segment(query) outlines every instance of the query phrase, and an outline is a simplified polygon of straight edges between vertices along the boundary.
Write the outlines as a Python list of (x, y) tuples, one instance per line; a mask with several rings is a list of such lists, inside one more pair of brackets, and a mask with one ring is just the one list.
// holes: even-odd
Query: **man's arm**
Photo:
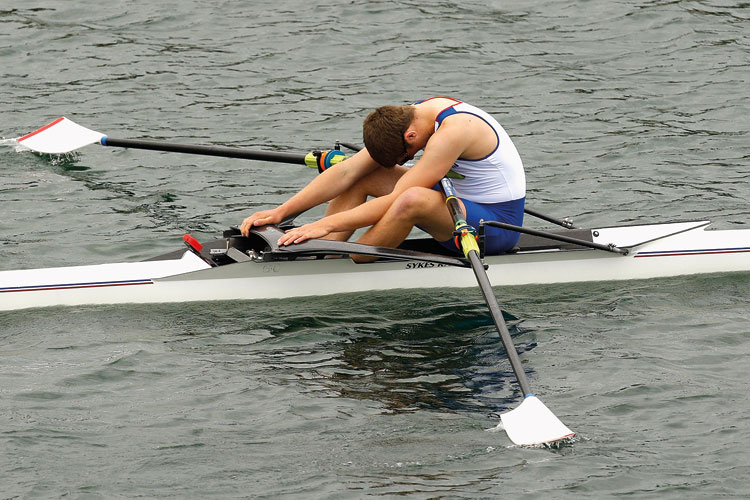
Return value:
[(356, 182), (379, 166), (370, 156), (367, 151), (363, 149), (350, 158), (327, 169), (316, 177), (294, 196), (276, 208), (257, 212), (246, 218), (241, 225), (241, 233), (247, 236), (251, 227), (278, 223), (288, 216), (305, 211), (313, 207), (331, 200), (353, 186)]
[(409, 188), (417, 186), (430, 188), (443, 178), (470, 143), (471, 138), (460, 125), (460, 120), (453, 120), (452, 126), (441, 126), (430, 139), (420, 160), (401, 177), (390, 194), (376, 198), (349, 210), (337, 213), (314, 222), (291, 230), (279, 239), (279, 244), (286, 245), (297, 243), (313, 238), (321, 238), (332, 232), (343, 231), (350, 231), (377, 223), (383, 216), (397, 198)]

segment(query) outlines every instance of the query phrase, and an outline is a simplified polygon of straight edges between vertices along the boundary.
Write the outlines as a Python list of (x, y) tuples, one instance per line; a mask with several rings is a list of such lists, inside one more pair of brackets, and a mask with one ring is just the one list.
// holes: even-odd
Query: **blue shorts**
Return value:
[[(492, 204), (483, 204), (461, 199), (465, 206), (467, 215), (466, 219), (468, 224), (478, 229), (480, 220), (491, 221), (497, 221), (518, 226), (522, 226), (524, 216), (525, 198)], [(510, 250), (517, 244), (520, 238), (520, 233), (490, 226), (485, 226), (485, 255), (495, 255)], [(453, 239), (439, 243), (443, 246), (460, 254)]]

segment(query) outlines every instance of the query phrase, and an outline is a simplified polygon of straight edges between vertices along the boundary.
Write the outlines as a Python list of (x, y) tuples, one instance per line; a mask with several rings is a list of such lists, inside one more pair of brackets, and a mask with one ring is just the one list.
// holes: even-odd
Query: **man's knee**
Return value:
[(435, 195), (439, 194), (429, 188), (415, 186), (407, 189), (402, 193), (398, 197), (394, 203), (394, 208), (401, 214), (414, 216), (433, 211), (435, 208), (435, 204), (438, 199)]

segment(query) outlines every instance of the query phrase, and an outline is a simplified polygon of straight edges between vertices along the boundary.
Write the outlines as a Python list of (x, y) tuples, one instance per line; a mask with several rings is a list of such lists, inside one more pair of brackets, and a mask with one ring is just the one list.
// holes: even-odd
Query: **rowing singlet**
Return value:
[(511, 139), (503, 128), (491, 115), (476, 107), (456, 100), (456, 103), (442, 111), (436, 118), (435, 131), (439, 128), (445, 118), (457, 113), (466, 113), (471, 114), (485, 121), (494, 130), (497, 137), (497, 147), (487, 156), (477, 160), (464, 160), (459, 158), (451, 169), (462, 175), (464, 179), (453, 179), (453, 184), (458, 197), (483, 204), (505, 202), (524, 198), (526, 189), (525, 176), (522, 161), (518, 152)]
[[(485, 121), (495, 132), (497, 139), (497, 147), (486, 157), (476, 160), (457, 160), (451, 170), (462, 175), (464, 179), (452, 179), (454, 189), (466, 208), (466, 222), (477, 229), (482, 221), (494, 220), (520, 226), (523, 222), (525, 199), (525, 176), (522, 161), (511, 139), (499, 123), (487, 113), (477, 107), (452, 99), (456, 103), (441, 111), (435, 120), (435, 131), (439, 128), (445, 118), (457, 113), (466, 113), (471, 114)], [(484, 248), (487, 255), (495, 255), (512, 249), (519, 240), (521, 233), (489, 226), (485, 228)], [(454, 252), (460, 253), (452, 239), (439, 243)], [(439, 184), (432, 188), (441, 191)]]

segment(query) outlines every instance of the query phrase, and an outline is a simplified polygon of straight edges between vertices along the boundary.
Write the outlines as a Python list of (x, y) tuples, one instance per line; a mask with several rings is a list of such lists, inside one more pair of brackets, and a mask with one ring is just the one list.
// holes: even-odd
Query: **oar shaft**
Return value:
[(532, 394), (528, 380), (523, 369), (521, 361), (513, 343), (512, 339), (502, 315), (501, 311), (482, 263), (476, 251), (471, 251), (468, 256), (470, 262), (480, 288), (486, 302), (490, 311), (495, 325), (508, 356), (514, 373), (522, 390), (524, 395)]
[(290, 153), (259, 151), (241, 148), (218, 146), (211, 146), (191, 145), (158, 141), (126, 139), (120, 139), (105, 137), (101, 139), (101, 144), (107, 146), (160, 151), (194, 154), (265, 161), (305, 165), (305, 155)]
[[(493, 291), (483, 264), (480, 258), (477, 245), (473, 235), (464, 231), (461, 237), (461, 245), (474, 273), (483, 296), (488, 307), (512, 367), (522, 391), (525, 396), (531, 394), (529, 383), (522, 366), (520, 358), (516, 350), (496, 298)], [(467, 227), (465, 216), (457, 199), (450, 180), (445, 178), (440, 182), (446, 197), (446, 202), (456, 229)]]

